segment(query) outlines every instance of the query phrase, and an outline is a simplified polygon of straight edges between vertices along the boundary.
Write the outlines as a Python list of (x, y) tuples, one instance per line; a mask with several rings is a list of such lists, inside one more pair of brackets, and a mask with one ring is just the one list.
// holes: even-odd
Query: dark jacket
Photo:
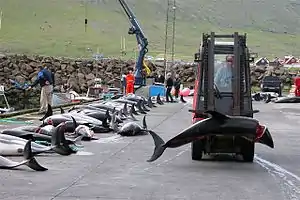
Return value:
[(160, 83), (164, 83), (165, 79), (165, 78), (162, 74), (160, 77), (156, 76), (155, 78), (155, 82)]
[(31, 86), (33, 87), (37, 85), (39, 83), (41, 87), (45, 86), (47, 81), (48, 81), (50, 85), (53, 85), (54, 83), (54, 74), (49, 71), (48, 70), (44, 68), (43, 70), (42, 68), (42, 70), (38, 72), (37, 78)]
[(166, 82), (166, 86), (168, 87), (172, 87), (174, 85), (173, 80), (172, 78), (168, 78)]
[(181, 89), (180, 88), (181, 82), (180, 78), (176, 79), (175, 78), (174, 84), (174, 88), (177, 90)]

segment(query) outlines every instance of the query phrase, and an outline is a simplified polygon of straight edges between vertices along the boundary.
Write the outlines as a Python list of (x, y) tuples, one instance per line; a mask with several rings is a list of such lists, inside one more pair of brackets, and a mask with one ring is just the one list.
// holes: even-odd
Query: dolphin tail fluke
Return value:
[(111, 124), (111, 128), (114, 132), (118, 132), (119, 130), (118, 125), (116, 121), (116, 113), (113, 113), (112, 116)]
[(109, 111), (107, 110), (105, 115), (105, 119), (102, 120), (102, 126), (106, 128), (109, 128), (109, 122), (111, 122), (110, 117), (112, 116), (109, 115)]
[(137, 121), (137, 119), (135, 118), (133, 114), (134, 110), (134, 105), (132, 105), (130, 111), (129, 110), (129, 115), (133, 121)]
[(128, 114), (128, 110), (127, 105), (128, 105), (126, 101), (123, 108), (123, 113), (127, 118)]
[(38, 163), (34, 157), (33, 152), (32, 154), (31, 144), (31, 140), (28, 140), (24, 148), (24, 152), (23, 154), (24, 158), (28, 161), (23, 164), (27, 165), (30, 168), (36, 171), (44, 171), (48, 170), (48, 169), (42, 166)]
[(107, 109), (105, 114), (106, 118), (106, 123), (107, 121), (110, 122), (111, 120), (111, 115), (109, 114), (109, 110)]
[(156, 160), (162, 155), (166, 148), (165, 143), (161, 137), (159, 136), (154, 132), (150, 130), (148, 132), (150, 133), (154, 141), (155, 146), (153, 154), (149, 160), (146, 161), (148, 162), (152, 162)]
[(144, 100), (142, 103), (142, 107), (144, 111), (149, 112), (150, 110), (146, 108)]
[(182, 103), (186, 103), (186, 102), (183, 97), (183, 95), (180, 96), (180, 100)]
[(142, 101), (138, 101), (136, 105), (136, 107), (137, 107), (139, 112), (143, 114), (145, 114), (147, 113), (143, 110), (142, 105)]
[(154, 105), (151, 99), (151, 97), (150, 95), (147, 101), (147, 105), (149, 108), (153, 108), (154, 106)]
[(163, 105), (164, 104), (161, 99), (160, 96), (160, 94), (158, 94), (156, 100), (158, 104)]
[(142, 123), (143, 123), (143, 129), (147, 130), (148, 129), (146, 121), (146, 115), (144, 115)]
[(47, 110), (45, 115), (41, 118), (38, 120), (42, 121), (46, 119), (48, 117), (53, 115), (53, 111), (51, 106), (52, 105), (48, 104)]
[(135, 108), (135, 105), (133, 104), (131, 107), (131, 112), (135, 115), (140, 115), (136, 112)]

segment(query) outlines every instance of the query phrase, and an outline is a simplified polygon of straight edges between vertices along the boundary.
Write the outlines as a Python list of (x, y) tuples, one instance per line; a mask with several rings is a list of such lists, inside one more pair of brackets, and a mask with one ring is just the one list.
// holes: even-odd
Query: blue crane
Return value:
[(134, 73), (135, 79), (135, 85), (141, 86), (145, 85), (144, 77), (143, 77), (142, 73), (144, 61), (144, 58), (146, 54), (148, 51), (147, 47), (148, 45), (148, 41), (143, 32), (134, 14), (128, 6), (125, 0), (118, 0), (125, 12), (128, 17), (130, 22), (132, 26), (129, 29), (128, 34), (133, 35), (135, 33), (139, 48), (139, 54), (138, 58), (136, 62), (136, 69)]

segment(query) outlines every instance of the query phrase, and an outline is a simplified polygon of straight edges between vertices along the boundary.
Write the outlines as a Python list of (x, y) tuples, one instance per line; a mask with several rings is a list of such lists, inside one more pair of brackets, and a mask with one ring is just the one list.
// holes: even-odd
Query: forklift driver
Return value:
[(227, 57), (226, 55), (226, 60), (224, 64), (218, 69), (215, 76), (214, 81), (220, 92), (231, 92), (232, 90), (232, 78), (233, 57), (228, 55)]

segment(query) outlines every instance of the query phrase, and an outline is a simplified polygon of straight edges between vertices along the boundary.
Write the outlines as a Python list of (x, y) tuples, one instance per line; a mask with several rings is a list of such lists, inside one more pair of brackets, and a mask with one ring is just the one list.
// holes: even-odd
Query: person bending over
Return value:
[(42, 66), (39, 66), (39, 71), (37, 75), (37, 78), (32, 85), (28, 87), (28, 90), (36, 86), (39, 82), (39, 84), (41, 88), (40, 105), (40, 108), (39, 113), (41, 114), (46, 112), (47, 110), (48, 104), (52, 106), (52, 102), (53, 86), (53, 82), (52, 77), (53, 77), (52, 73)]

